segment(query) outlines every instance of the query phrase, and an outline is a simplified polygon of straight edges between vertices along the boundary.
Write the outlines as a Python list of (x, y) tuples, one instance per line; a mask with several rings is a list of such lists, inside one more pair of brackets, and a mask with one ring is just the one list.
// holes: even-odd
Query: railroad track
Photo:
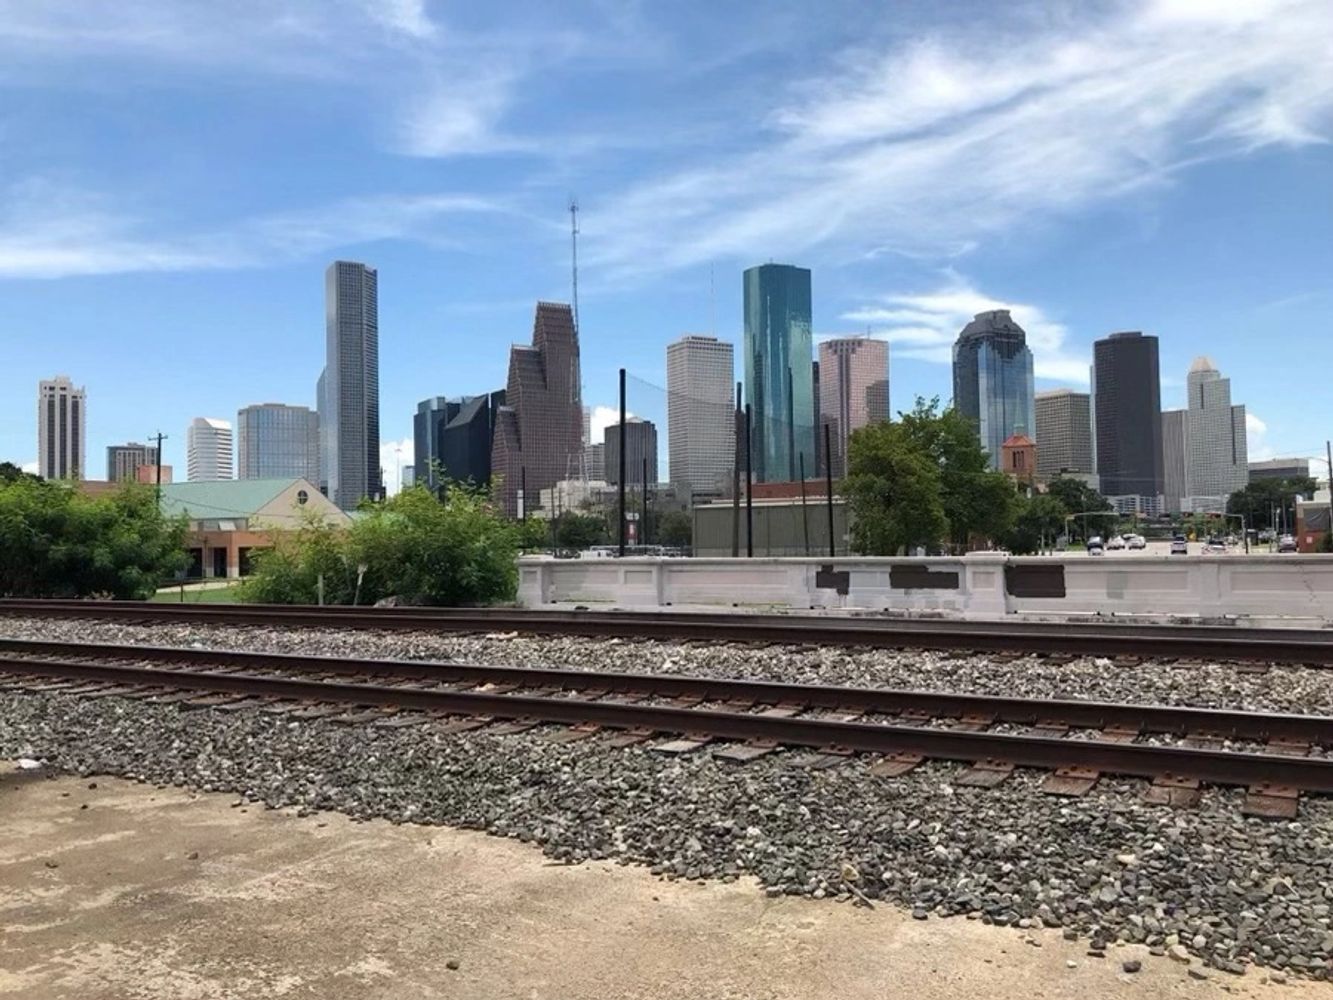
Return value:
[[(429, 724), (453, 732), (488, 726), (493, 732), (515, 732), (555, 723), (548, 737), (562, 742), (599, 735), (618, 745), (653, 741), (662, 752), (691, 752), (710, 745), (715, 755), (743, 762), (786, 748), (812, 749), (815, 767), (858, 753), (874, 755), (871, 772), (887, 776), (905, 773), (928, 758), (969, 763), (956, 784), (995, 786), (1020, 766), (1049, 770), (1042, 788), (1054, 794), (1084, 795), (1104, 773), (1150, 778), (1149, 798), (1176, 806), (1198, 802), (1200, 782), (1248, 786), (1245, 810), (1256, 815), (1294, 817), (1299, 791), (1333, 792), (1333, 757), (1310, 755), (1317, 749), (1333, 748), (1333, 717), (1003, 697), (624, 673), (83, 643), (0, 640), (0, 687), (61, 691), (90, 697), (119, 696), (233, 709), (249, 708), (310, 718), (325, 717), (390, 726)], [(1228, 740), (1263, 745), (1257, 749), (1226, 747)]]
[(791, 615), (615, 611), (544, 611), (511, 609), (368, 608), (339, 606), (205, 605), (94, 601), (0, 600), (0, 615), (99, 619), (141, 623), (180, 622), (228, 625), (473, 632), (515, 631), (543, 635), (573, 635), (690, 641), (822, 645), (1177, 659), (1192, 659), (1333, 666), (1333, 630), (1083, 623), (911, 620), (795, 614)]

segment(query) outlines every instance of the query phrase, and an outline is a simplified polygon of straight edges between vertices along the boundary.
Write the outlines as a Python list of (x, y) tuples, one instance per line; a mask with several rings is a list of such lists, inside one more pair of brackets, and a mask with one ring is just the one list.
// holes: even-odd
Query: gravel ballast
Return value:
[(1239, 790), (1209, 790), (1199, 810), (1176, 811), (1141, 803), (1142, 782), (1104, 780), (1084, 799), (1055, 799), (1034, 790), (1042, 775), (1022, 770), (993, 791), (955, 787), (958, 765), (927, 764), (895, 780), (873, 777), (865, 759), (849, 758), (826, 768), (809, 767), (800, 752), (778, 753), (738, 767), (702, 752), (671, 758), (644, 746), (613, 750), (596, 738), (564, 745), (545, 741), (541, 729), (518, 735), (442, 734), (426, 726), (390, 730), (244, 711), (233, 713), (107, 698), (85, 699), (58, 694), (0, 693), (0, 758), (36, 757), (59, 769), (85, 775), (108, 774), (236, 794), (245, 802), (479, 829), (532, 843), (563, 863), (606, 858), (645, 865), (662, 876), (688, 879), (756, 877), (767, 894), (888, 900), (924, 919), (953, 914), (1023, 929), (1054, 925), (1090, 939), (1090, 955), (1124, 940), (1238, 973), (1252, 963), (1326, 979), (1333, 942), (1333, 801), (1306, 798), (1298, 822), (1269, 822), (1241, 816)]
[(1333, 715), (1333, 670), (1277, 665), (1263, 672), (1230, 664), (1146, 662), (1123, 668), (1099, 657), (1084, 657), (1059, 665), (1031, 655), (1006, 662), (981, 654), (958, 657), (938, 652), (700, 643), (517, 635), (493, 637), (471, 634), (179, 624), (134, 625), (86, 620), (32, 619), (0, 616), (0, 636), (29, 639), (207, 647), (271, 652), (458, 661), (487, 664), (549, 666), (565, 668), (914, 689), (1024, 697), (1059, 698)]

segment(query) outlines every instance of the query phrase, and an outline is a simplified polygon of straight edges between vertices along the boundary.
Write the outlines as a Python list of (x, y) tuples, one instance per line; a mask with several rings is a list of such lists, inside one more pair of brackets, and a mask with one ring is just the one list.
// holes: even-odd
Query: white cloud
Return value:
[(425, 8), (424, 0), (363, 0), (367, 15), (388, 27), (419, 39), (427, 39), (435, 37), (438, 31), (437, 25), (430, 18)]
[(21, 466), (21, 471), (35, 475), (39, 472), (39, 464), (37, 460), (33, 460), (28, 462), (24, 462)]
[(1051, 27), (1013, 36), (988, 23), (875, 52), (863, 48), (845, 55), (835, 73), (797, 86), (768, 110), (766, 131), (750, 149), (642, 182), (608, 202), (600, 242), (588, 239), (591, 260), (625, 274), (660, 271), (726, 257), (803, 256), (821, 247), (842, 255), (891, 252), (946, 255), (987, 234), (1023, 227), (1146, 187), (1170, 183), (1173, 173), (1195, 163), (1271, 145), (1297, 146), (1326, 139), (1333, 114), (1333, 64), (1326, 39), (1333, 36), (1333, 7), (1324, 0), (1279, 0), (1242, 4), (1158, 0), (1117, 6), (1109, 17), (1050, 20)]
[[(606, 428), (619, 423), (619, 406), (595, 405), (591, 407), (590, 424), (590, 442), (595, 444), (603, 441), (603, 436)], [(636, 416), (633, 412), (627, 409), (627, 419)]]
[(1247, 458), (1250, 462), (1267, 460), (1276, 457), (1276, 452), (1267, 439), (1268, 425), (1256, 414), (1246, 409), (1246, 432)]
[(1089, 359), (1070, 353), (1066, 345), (1067, 327), (1048, 317), (1039, 306), (992, 298), (957, 278), (951, 283), (933, 291), (919, 294), (898, 294), (882, 296), (875, 303), (844, 313), (842, 319), (871, 326), (872, 335), (894, 344), (894, 356), (944, 363), (952, 362), (952, 346), (959, 332), (977, 313), (1006, 308), (1027, 334), (1027, 342), (1034, 355), (1034, 371), (1038, 378), (1087, 384)]
[(385, 441), (380, 444), (379, 460), (383, 473), (386, 495), (391, 496), (397, 494), (401, 488), (401, 471), (403, 467), (412, 465), (414, 461), (414, 444), (411, 436), (398, 441)]
[(0, 194), (0, 278), (42, 278), (149, 271), (175, 271), (254, 266), (282, 259), (296, 259), (341, 247), (386, 239), (410, 237), (437, 243), (449, 240), (449, 221), (485, 213), (508, 213), (507, 206), (469, 196), (448, 194), (351, 198), (309, 210), (251, 218), (227, 229), (190, 235), (160, 236), (144, 232), (145, 224), (117, 209), (111, 200), (36, 178)]

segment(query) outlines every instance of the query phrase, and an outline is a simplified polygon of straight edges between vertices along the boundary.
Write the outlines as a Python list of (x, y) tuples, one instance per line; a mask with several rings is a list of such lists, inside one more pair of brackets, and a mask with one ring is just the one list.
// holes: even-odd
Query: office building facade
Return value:
[(976, 427), (981, 445), (988, 453), (991, 468), (999, 469), (1002, 443), (1014, 434), (1030, 435), (1035, 429), (1033, 358), (1023, 328), (1013, 320), (1008, 310), (995, 310), (977, 314), (961, 331), (953, 348), (954, 407)]
[[(889, 419), (889, 351), (888, 342), (862, 337), (832, 339), (819, 344), (819, 380), (818, 391), (820, 424), (829, 426), (830, 452), (828, 457), (833, 477), (840, 478), (846, 475), (847, 442), (852, 430)], [(814, 477), (820, 470), (818, 463), (814, 468), (807, 462), (805, 472), (807, 477)]]
[[(631, 417), (625, 422), (625, 480), (628, 487), (642, 486), (645, 481), (645, 460), (647, 481), (650, 486), (657, 483), (658, 448), (656, 427), (653, 422)], [(620, 423), (608, 425), (604, 432), (605, 481), (614, 486), (620, 484)]]
[(66, 375), (39, 381), (37, 425), (38, 429), (38, 474), (45, 479), (63, 479), (80, 480), (85, 478), (87, 437), (86, 395), (84, 387), (75, 387)]
[(669, 479), (695, 493), (719, 493), (732, 476), (735, 451), (734, 346), (713, 337), (688, 335), (667, 346), (667, 400)]
[(106, 478), (108, 482), (139, 482), (138, 470), (142, 467), (155, 467), (157, 463), (157, 450), (154, 446), (132, 442), (128, 444), (107, 446), (107, 469)]
[(1252, 483), (1264, 479), (1278, 479), (1307, 478), (1311, 475), (1309, 459), (1292, 457), (1250, 462), (1248, 466), (1248, 481)]
[(1224, 510), (1229, 495), (1245, 487), (1249, 477), (1244, 405), (1232, 405), (1229, 378), (1224, 378), (1209, 359), (1201, 356), (1194, 360), (1187, 376), (1186, 445), (1186, 502), (1190, 510)]
[(233, 428), (230, 422), (217, 418), (198, 417), (193, 420), (187, 429), (187, 481), (195, 482), (232, 480), (234, 459)]
[(1160, 508), (1164, 487), (1158, 339), (1135, 331), (1117, 332), (1094, 343), (1092, 378), (1095, 455), (1103, 496), (1141, 498), (1123, 501), (1122, 507), (1143, 512)]
[(1091, 413), (1089, 393), (1074, 392), (1068, 388), (1034, 393), (1034, 403), (1037, 474), (1041, 479), (1049, 479), (1064, 473), (1085, 475), (1093, 472)]
[(798, 477), (798, 456), (804, 455), (806, 469), (817, 468), (814, 441), (816, 416), (813, 404), (811, 271), (790, 265), (766, 264), (745, 270), (743, 281), (744, 319), (744, 399), (751, 409), (751, 442), (753, 477), (756, 482), (791, 481)]
[(236, 427), (237, 462), (237, 479), (302, 478), (315, 485), (321, 482), (319, 421), (317, 413), (308, 407), (275, 403), (250, 405), (238, 411)]
[(420, 402), (414, 421), (414, 480), (436, 491), (449, 483), (468, 484), (484, 488), (490, 484), (494, 427), (497, 413), (505, 403), (506, 395), (504, 389), (487, 394), (454, 398), (436, 397)]
[(570, 476), (570, 470), (579, 468), (583, 453), (583, 411), (581, 397), (579, 342), (570, 305), (540, 301), (536, 307), (532, 344), (511, 346), (504, 406), (498, 406), (494, 419), (491, 470), (496, 499), (509, 516), (525, 516), (533, 510), (541, 491)]
[(1163, 485), (1163, 511), (1174, 514), (1182, 512), (1184, 498), (1187, 492), (1186, 485), (1186, 412), (1183, 408), (1162, 411)]
[(380, 498), (383, 494), (379, 457), (380, 437), (378, 347), (377, 271), (359, 262), (336, 261), (327, 268), (325, 279), (326, 319), (326, 364), (321, 380), (319, 420), (323, 430), (321, 474), (329, 498), (342, 509), (353, 510), (362, 498)]

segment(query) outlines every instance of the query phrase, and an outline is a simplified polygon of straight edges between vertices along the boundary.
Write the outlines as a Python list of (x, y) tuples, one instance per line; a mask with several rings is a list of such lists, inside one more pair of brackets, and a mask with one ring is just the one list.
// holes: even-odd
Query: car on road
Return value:
[(1296, 541), (1292, 535), (1288, 534), (1283, 534), (1278, 541), (1278, 553), (1293, 553), (1297, 552), (1298, 548)]
[(1146, 549), (1146, 540), (1143, 535), (1133, 534), (1126, 539), (1127, 548), (1131, 550), (1142, 550)]
[(1101, 536), (1093, 536), (1088, 539), (1086, 547), (1087, 551), (1090, 556), (1100, 556), (1104, 555), (1104, 544)]
[(1120, 535), (1112, 535), (1107, 539), (1105, 547), (1109, 550), (1123, 550), (1127, 547), (1125, 541)]
[(1188, 555), (1188, 545), (1184, 535), (1178, 534), (1172, 538), (1170, 546), (1170, 555)]
[(1212, 536), (1207, 539), (1203, 548), (1203, 552), (1211, 554), (1225, 554), (1227, 550), (1225, 542), (1220, 537)]

